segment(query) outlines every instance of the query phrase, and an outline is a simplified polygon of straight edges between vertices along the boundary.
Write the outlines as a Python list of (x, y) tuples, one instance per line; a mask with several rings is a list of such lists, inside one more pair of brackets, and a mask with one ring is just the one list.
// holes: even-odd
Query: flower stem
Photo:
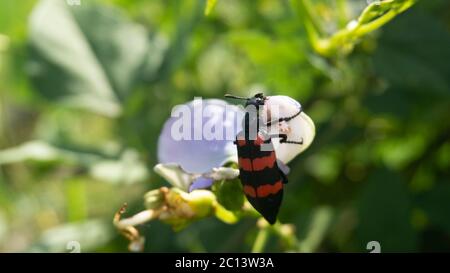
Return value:
[(311, 220), (310, 226), (308, 229), (305, 239), (304, 239), (298, 243), (298, 252), (315, 252), (318, 248), (323, 240), (331, 223), (333, 216), (333, 212), (330, 207), (324, 206), (325, 207), (320, 207), (316, 209)]
[(269, 236), (269, 232), (268, 228), (264, 227), (260, 229), (258, 233), (252, 248), (252, 253), (260, 253), (263, 251), (266, 244)]
[(409, 1), (405, 4), (399, 9), (393, 9), (389, 11), (385, 14), (377, 19), (371, 22), (364, 25), (362, 25), (355, 31), (355, 35), (358, 37), (364, 36), (364, 35), (382, 27), (384, 25), (395, 18), (399, 13), (401, 13), (411, 7), (415, 2), (416, 1)]
[[(417, 0), (407, 0), (401, 3), (400, 6), (394, 6), (394, 0), (381, 2), (383, 5), (388, 6), (388, 11), (376, 18), (371, 18), (373, 11), (377, 8), (379, 4), (373, 3), (368, 6), (362, 13), (359, 18), (344, 26), (343, 17), (339, 18), (340, 24), (342, 28), (331, 35), (323, 36), (320, 25), (315, 14), (313, 5), (307, 0), (296, 0), (297, 9), (301, 17), (309, 39), (314, 50), (324, 56), (329, 57), (341, 53), (349, 53), (356, 43), (360, 39), (369, 33), (378, 29), (395, 18), (399, 14), (405, 11), (415, 4)], [(340, 11), (344, 13), (345, 7), (343, 1), (338, 2)], [(367, 17), (370, 17), (367, 21)]]

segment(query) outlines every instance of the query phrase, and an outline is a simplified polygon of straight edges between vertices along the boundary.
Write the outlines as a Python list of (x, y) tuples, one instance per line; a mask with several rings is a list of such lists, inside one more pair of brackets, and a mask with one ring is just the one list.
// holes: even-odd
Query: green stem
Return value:
[(323, 31), (322, 26), (320, 22), (319, 17), (316, 13), (314, 8), (309, 0), (298, 0), (296, 1), (297, 7), (297, 9), (305, 22), (309, 22), (318, 36)]
[(380, 28), (387, 23), (393, 19), (400, 13), (406, 10), (412, 6), (415, 2), (416, 1), (411, 1), (406, 4), (400, 9), (393, 9), (377, 19), (369, 23), (359, 26), (355, 31), (355, 36), (360, 37), (365, 35), (375, 30)]
[(311, 4), (308, 0), (297, 0), (293, 2), (297, 10), (304, 25), (309, 39), (313, 45), (319, 41), (322, 34), (322, 29), (317, 14), (315, 14), (314, 9)]
[(269, 232), (268, 228), (264, 227), (260, 229), (258, 233), (252, 248), (252, 253), (260, 253), (263, 251), (266, 244), (269, 236)]
[(315, 211), (311, 220), (310, 226), (306, 235), (305, 239), (298, 243), (298, 251), (303, 252), (315, 252), (324, 238), (329, 227), (330, 226), (333, 215), (332, 209), (329, 207), (323, 206), (325, 207), (320, 207)]
[(207, 2), (206, 7), (204, 12), (205, 16), (208, 16), (212, 11), (216, 5), (217, 4), (217, 0), (207, 0)]
[[(354, 26), (350, 28), (347, 26), (343, 28), (327, 38), (323, 38), (321, 34), (321, 28), (313, 9), (308, 0), (298, 0), (295, 2), (297, 5), (297, 9), (303, 21), (309, 39), (314, 50), (320, 54), (329, 57), (340, 51), (348, 53), (358, 39), (375, 30), (378, 29), (393, 19), (399, 14), (410, 8), (417, 0), (410, 0), (406, 2), (399, 8), (393, 8), (373, 21), (365, 23), (364, 17), (371, 12), (375, 4), (369, 5), (361, 15), (359, 19), (356, 21)], [(342, 13), (343, 8), (344, 8), (341, 1), (339, 7)], [(389, 4), (392, 2), (386, 3), (383, 4)]]
[(8, 48), (10, 41), (8, 36), (1, 34), (0, 35), (0, 52), (6, 51)]
[(290, 224), (281, 224), (278, 220), (274, 225), (270, 227), (271, 231), (277, 236), (278, 236), (282, 243), (283, 243), (285, 251), (296, 251), (299, 240), (296, 236), (295, 231), (296, 229), (294, 225)]

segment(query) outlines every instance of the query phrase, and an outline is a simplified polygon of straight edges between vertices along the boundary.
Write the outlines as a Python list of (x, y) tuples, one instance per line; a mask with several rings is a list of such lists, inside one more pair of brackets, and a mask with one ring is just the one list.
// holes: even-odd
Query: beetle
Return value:
[(286, 122), (298, 116), (301, 112), (301, 108), (294, 115), (287, 117), (281, 117), (274, 121), (269, 120), (264, 123), (260, 114), (260, 109), (264, 106), (267, 99), (261, 92), (249, 98), (245, 98), (227, 94), (226, 98), (245, 100), (245, 106), (246, 110), (243, 122), (243, 130), (237, 134), (234, 143), (237, 147), (239, 171), (239, 177), (243, 187), (243, 191), (247, 199), (251, 204), (270, 224), (275, 224), (279, 208), (282, 202), (284, 184), (288, 183), (287, 172), (288, 168), (282, 162), (277, 159), (272, 140), (272, 138), (280, 138), (280, 144), (292, 144), (303, 145), (303, 140), (298, 141), (288, 140), (285, 133), (268, 135), (266, 128), (277, 123)]

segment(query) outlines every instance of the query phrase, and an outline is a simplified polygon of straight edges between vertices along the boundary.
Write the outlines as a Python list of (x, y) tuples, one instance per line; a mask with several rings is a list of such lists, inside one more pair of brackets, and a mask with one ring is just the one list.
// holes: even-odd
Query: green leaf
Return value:
[(218, 202), (222, 205), (228, 210), (241, 210), (245, 200), (243, 193), (242, 187), (241, 183), (239, 179), (234, 179), (232, 180), (224, 180), (217, 182), (213, 185), (213, 190), (217, 197)]
[(142, 26), (129, 21), (120, 10), (100, 6), (88, 5), (82, 5), (81, 8), (76, 8), (72, 9), (75, 20), (105, 73), (117, 97), (121, 100), (126, 98), (138, 76), (140, 68), (144, 65), (150, 47), (146, 29)]
[(65, 105), (85, 109), (111, 117), (115, 117), (121, 114), (121, 102), (130, 91), (136, 80), (138, 70), (145, 62), (149, 48), (149, 43), (145, 29), (138, 25), (130, 22), (114, 9), (94, 5), (86, 4), (71, 7), (63, 1), (51, 0), (41, 0), (33, 11), (30, 18), (29, 29), (30, 61), (28, 65), (28, 71), (39, 93), (51, 101), (57, 101)]
[(0, 151), (0, 165), (16, 163), (26, 161), (45, 163), (51, 162), (62, 163), (86, 168), (91, 176), (97, 179), (113, 183), (124, 183), (129, 184), (143, 181), (148, 178), (149, 174), (144, 163), (140, 160), (139, 155), (135, 150), (129, 149), (122, 151), (115, 151), (115, 149), (102, 151), (85, 151), (78, 147), (59, 147), (43, 141), (36, 140), (25, 143), (21, 145)]
[(89, 167), (89, 172), (91, 176), (102, 181), (105, 181), (120, 184), (118, 183), (131, 184), (136, 183), (143, 182), (149, 177), (149, 173), (144, 162), (142, 162), (140, 158), (138, 153), (134, 150), (129, 149), (123, 152), (118, 159), (104, 159), (97, 162)]
[(88, 165), (101, 158), (97, 155), (89, 153), (79, 153), (69, 150), (61, 149), (54, 146), (46, 142), (37, 140), (24, 143), (16, 147), (14, 147), (3, 150), (0, 151), (0, 164), (10, 164), (25, 161), (48, 162), (60, 161), (71, 162), (75, 162), (79, 161), (84, 162)]

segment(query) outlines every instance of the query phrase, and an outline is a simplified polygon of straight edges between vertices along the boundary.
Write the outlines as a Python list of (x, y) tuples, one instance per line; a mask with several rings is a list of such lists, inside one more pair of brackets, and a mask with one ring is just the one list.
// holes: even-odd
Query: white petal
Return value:
[(297, 141), (303, 140), (303, 145), (293, 144), (280, 144), (278, 139), (273, 139), (273, 141), (278, 159), (285, 163), (287, 163), (308, 148), (311, 144), (315, 136), (315, 127), (313, 121), (305, 113), (301, 113), (300, 115), (288, 122), (288, 124), (291, 128), (291, 132), (287, 134), (288, 136), (288, 140)]
[[(278, 159), (285, 163), (287, 163), (309, 147), (315, 136), (315, 127), (313, 121), (303, 112), (299, 115), (286, 123), (290, 129), (290, 131), (287, 135), (287, 139), (291, 141), (303, 141), (303, 145), (286, 143), (281, 145), (276, 137), (272, 139)], [(301, 108), (300, 103), (289, 97), (285, 96), (269, 96), (264, 110), (271, 109), (271, 113), (270, 120), (277, 120), (282, 117), (287, 117), (295, 115)], [(269, 134), (280, 134), (279, 127), (275, 124), (269, 128)]]
[(179, 164), (171, 163), (165, 164), (158, 164), (154, 167), (154, 171), (162, 177), (169, 183), (173, 186), (187, 192), (189, 188), (189, 186), (196, 177), (195, 175), (190, 174), (186, 172), (181, 168)]

